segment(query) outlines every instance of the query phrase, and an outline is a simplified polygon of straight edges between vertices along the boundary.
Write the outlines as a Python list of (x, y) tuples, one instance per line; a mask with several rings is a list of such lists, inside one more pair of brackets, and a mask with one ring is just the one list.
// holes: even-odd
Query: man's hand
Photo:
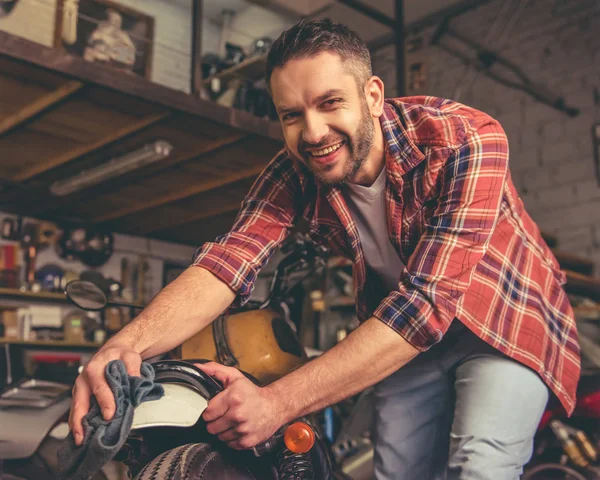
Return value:
[(89, 412), (91, 394), (95, 396), (102, 411), (104, 419), (108, 421), (113, 417), (116, 407), (113, 394), (108, 385), (105, 378), (105, 371), (107, 364), (114, 360), (122, 360), (129, 374), (135, 376), (141, 376), (140, 370), (142, 359), (140, 355), (129, 346), (122, 345), (106, 346), (96, 353), (76, 380), (73, 389), (73, 396), (69, 419), (69, 425), (74, 437), (76, 445), (80, 445), (84, 436), (82, 418)]
[(195, 365), (209, 375), (214, 377), (223, 384), (224, 390), (212, 399), (202, 416), (207, 423), (207, 430), (226, 443), (233, 449), (249, 449), (271, 437), (285, 422), (284, 413), (277, 398), (271, 394), (267, 388), (258, 387), (237, 369), (212, 362), (204, 364)]

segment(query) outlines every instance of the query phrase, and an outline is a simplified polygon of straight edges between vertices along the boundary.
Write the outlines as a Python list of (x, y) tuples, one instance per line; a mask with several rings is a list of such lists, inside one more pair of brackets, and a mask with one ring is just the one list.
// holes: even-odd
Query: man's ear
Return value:
[(367, 81), (365, 87), (365, 94), (371, 115), (378, 118), (382, 115), (384, 102), (384, 85), (382, 80), (376, 76), (371, 76)]

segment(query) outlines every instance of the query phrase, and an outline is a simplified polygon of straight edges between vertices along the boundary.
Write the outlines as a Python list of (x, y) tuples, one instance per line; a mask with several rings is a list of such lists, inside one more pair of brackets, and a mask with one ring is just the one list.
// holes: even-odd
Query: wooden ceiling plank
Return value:
[(72, 95), (84, 87), (84, 83), (74, 80), (68, 82), (56, 89), (42, 96), (24, 107), (19, 111), (9, 116), (0, 122), (0, 136), (24, 123), (33, 117), (43, 112)]
[(97, 141), (87, 144), (81, 146), (65, 153), (34, 165), (30, 168), (23, 170), (16, 175), (15, 181), (24, 181), (29, 180), (33, 177), (88, 153), (120, 139), (135, 132), (158, 122), (170, 115), (172, 113), (167, 111), (144, 117), (139, 120), (114, 131)]
[[(121, 176), (64, 197), (48, 197), (42, 203), (36, 199), (27, 203), (27, 211), (30, 216), (43, 216), (58, 214), (63, 207), (71, 209), (72, 205), (88, 204), (92, 203), (99, 204), (104, 204), (104, 198), (115, 195), (120, 195), (128, 189), (130, 184), (136, 182), (140, 176), (147, 178), (162, 177), (167, 169), (171, 169), (181, 163), (220, 151), (220, 149), (225, 148), (244, 138), (246, 134), (235, 133), (230, 135), (208, 141), (202, 139), (195, 148), (187, 146), (184, 152), (180, 152), (177, 147), (170, 156), (154, 164), (145, 166)], [(158, 131), (151, 129), (146, 131), (141, 135), (134, 135), (132, 144), (138, 144), (152, 138), (159, 137), (165, 138), (176, 146), (177, 140), (171, 134), (163, 135)], [(117, 152), (98, 150), (104, 157), (114, 157), (124, 154), (121, 143)], [(105, 206), (92, 215), (85, 214), (86, 221), (91, 216), (102, 216), (114, 210)], [(154, 196), (161, 196), (161, 190), (165, 194), (164, 189), (154, 189)], [(62, 177), (54, 175), (49, 181)], [(78, 208), (75, 215), (81, 215)], [(50, 175), (60, 169), (49, 172)], [(91, 154), (96, 156), (96, 151)], [(143, 198), (137, 195), (138, 199)]]
[(237, 212), (233, 211), (222, 215), (216, 216), (206, 220), (201, 220), (197, 222), (192, 222), (185, 225), (185, 228), (169, 229), (154, 232), (148, 237), (162, 239), (168, 241), (187, 244), (196, 247), (208, 241), (213, 241), (220, 235), (227, 233), (231, 228), (237, 216)]
[(234, 204), (226, 203), (215, 207), (191, 214), (182, 221), (179, 219), (172, 220), (171, 222), (166, 221), (156, 224), (156, 228), (153, 228), (140, 233), (143, 235), (150, 234), (154, 232), (181, 226), (194, 221), (202, 220), (221, 215), (238, 211), (241, 206), (241, 201)]
[(92, 223), (100, 223), (115, 219), (151, 208), (157, 207), (215, 189), (242, 180), (258, 176), (264, 168), (264, 165), (258, 165), (211, 181), (194, 185), (179, 191), (175, 191), (157, 198), (153, 198), (146, 202), (131, 205), (124, 209), (113, 211), (107, 214), (92, 219)]

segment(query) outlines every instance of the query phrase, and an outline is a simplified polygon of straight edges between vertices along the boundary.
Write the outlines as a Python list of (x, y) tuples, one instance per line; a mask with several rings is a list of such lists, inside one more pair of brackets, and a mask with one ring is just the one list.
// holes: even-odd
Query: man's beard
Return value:
[(323, 174), (336, 168), (338, 164), (328, 165), (323, 167), (319, 170), (311, 169), (317, 181), (323, 185), (336, 186), (341, 186), (347, 183), (352, 179), (362, 166), (366, 160), (372, 146), (374, 134), (374, 128), (366, 100), (363, 100), (361, 108), (361, 120), (355, 134), (350, 137), (347, 135), (339, 139), (332, 139), (328, 136), (321, 142), (324, 146), (344, 141), (344, 145), (348, 146), (349, 157), (343, 167), (343, 173), (341, 178), (337, 179), (331, 179)]

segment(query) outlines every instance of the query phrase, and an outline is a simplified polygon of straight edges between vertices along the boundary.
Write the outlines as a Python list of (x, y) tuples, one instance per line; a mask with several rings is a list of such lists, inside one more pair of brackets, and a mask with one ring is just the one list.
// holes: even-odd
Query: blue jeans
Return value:
[(476, 336), (456, 320), (442, 341), (378, 384), (374, 392), (375, 426), (375, 479), (380, 480), (516, 480), (522, 473), (522, 468), (531, 457), (535, 432), (548, 400), (549, 390), (535, 372), (503, 355)]

